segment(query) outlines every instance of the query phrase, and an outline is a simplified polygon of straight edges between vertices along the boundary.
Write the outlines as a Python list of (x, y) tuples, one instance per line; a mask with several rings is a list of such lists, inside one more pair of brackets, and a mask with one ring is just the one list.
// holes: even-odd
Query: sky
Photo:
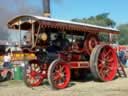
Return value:
[[(127, 14), (128, 8), (128, 0), (51, 0), (51, 9), (52, 17), (54, 18), (70, 20), (74, 18), (83, 18), (83, 17), (87, 18), (91, 16), (94, 16), (101, 13), (108, 12), (110, 13), (110, 18), (111, 18), (117, 22), (118, 24), (123, 23), (128, 23), (128, 12)], [(40, 7), (40, 0), (31, 0), (32, 2), (30, 3), (36, 4), (36, 2), (38, 6), (38, 3)]]
[[(111, 18), (117, 22), (118, 24), (127, 23), (128, 23), (128, 12), (127, 14), (128, 8), (128, 0), (51, 0), (51, 17), (54, 18), (70, 20), (74, 18), (87, 18), (91, 16), (96, 16), (97, 14), (106, 13), (110, 13), (110, 18)], [(23, 0), (24, 2), (24, 3), (32, 5), (35, 8), (41, 10), (38, 12), (42, 14), (42, 12), (41, 11), (43, 11), (42, 6), (42, 0)], [(2, 3), (5, 5), (5, 9), (7, 6), (12, 10), (16, 10), (16, 8), (14, 2), (16, 2), (18, 3), (18, 0), (4, 0), (7, 1), (14, 1), (9, 3), (11, 5), (7, 5), (7, 3)], [(19, 0), (19, 2), (22, 1), (20, 0)], [(22, 3), (19, 3), (20, 4), (22, 5)], [(2, 2), (1, 0), (0, 1)]]
[[(95, 16), (102, 13), (110, 13), (109, 17), (117, 23), (117, 27), (119, 24), (123, 24), (128, 23), (128, 12), (127, 14), (128, 8), (128, 0), (51, 0), (51, 17), (54, 18), (66, 20), (70, 20), (74, 18), (87, 18), (91, 16)], [(17, 8), (15, 4), (18, 3), (17, 5), (19, 8), (23, 5), (25, 4), (21, 3), (22, 0), (7, 0), (4, 1), (0, 0), (2, 2), (0, 2), (3, 7), (9, 9), (6, 13), (10, 14), (13, 11), (17, 11)], [(33, 9), (38, 11), (34, 14), (36, 15), (41, 15), (43, 12), (42, 4), (42, 0), (23, 0), (23, 1), (26, 5), (29, 4), (34, 8), (36, 9)], [(0, 21), (4, 20), (3, 18), (8, 16), (7, 14), (3, 13), (2, 12), (0, 19)], [(24, 10), (23, 9), (20, 13), (20, 15), (22, 15), (22, 11), (24, 12)], [(2, 24), (4, 23), (0, 22), (1, 25), (4, 25)], [(28, 12), (26, 13), (32, 13), (30, 12), (26, 11)], [(13, 17), (11, 16), (9, 17), (11, 17), (10, 19)], [(12, 16), (15, 17), (15, 16), (16, 15)], [(8, 1), (8, 3), (6, 2)], [(6, 21), (5, 23), (7, 23)], [(2, 26), (1, 28), (3, 28)], [(1, 6), (0, 7), (1, 9)]]
[(94, 16), (101, 13), (108, 12), (110, 13), (110, 18), (112, 18), (114, 20), (118, 23), (128, 23), (128, 0), (61, 0), (61, 2), (59, 3), (53, 2), (53, 0), (51, 1), (54, 3), (51, 3), (52, 9), (52, 16), (56, 18), (65, 19), (80, 18)]

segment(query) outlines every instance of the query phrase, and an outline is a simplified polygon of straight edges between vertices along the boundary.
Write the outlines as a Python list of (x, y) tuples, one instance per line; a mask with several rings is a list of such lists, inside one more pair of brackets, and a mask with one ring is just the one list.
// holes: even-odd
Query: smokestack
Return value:
[(43, 0), (43, 16), (46, 17), (50, 17), (51, 16), (50, 11), (50, 0)]

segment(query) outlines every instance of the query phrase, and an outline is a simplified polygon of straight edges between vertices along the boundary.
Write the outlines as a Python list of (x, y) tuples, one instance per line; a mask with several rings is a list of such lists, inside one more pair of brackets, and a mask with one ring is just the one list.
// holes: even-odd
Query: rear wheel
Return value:
[(27, 64), (25, 65), (24, 76), (24, 81), (26, 85), (30, 87), (39, 86), (42, 82), (44, 78), (41, 73), (41, 71), (42, 73), (41, 68), (39, 64), (36, 60), (32, 60), (34, 61), (31, 61)]
[(49, 82), (52, 87), (52, 88), (57, 89), (62, 89), (68, 86), (68, 85), (70, 81), (70, 69), (68, 65), (63, 61), (59, 59), (54, 60), (52, 63), (51, 63), (49, 68), (48, 71), (48, 78)]
[(113, 80), (116, 75), (118, 66), (118, 63), (117, 56), (113, 48), (108, 45), (97, 45), (92, 52), (90, 59), (90, 68), (92, 73), (95, 78), (101, 81), (108, 81)]

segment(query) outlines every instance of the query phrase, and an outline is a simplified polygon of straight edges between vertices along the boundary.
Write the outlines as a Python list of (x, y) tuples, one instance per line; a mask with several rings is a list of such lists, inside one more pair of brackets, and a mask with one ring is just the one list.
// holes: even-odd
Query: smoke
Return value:
[(30, 2), (34, 0), (1, 0), (0, 1), (0, 40), (6, 40), (10, 37), (9, 36), (7, 25), (7, 22), (12, 18), (13, 18), (18, 15), (29, 14), (37, 15), (41, 15), (42, 13), (42, 0), (35, 0), (37, 2), (34, 4)]

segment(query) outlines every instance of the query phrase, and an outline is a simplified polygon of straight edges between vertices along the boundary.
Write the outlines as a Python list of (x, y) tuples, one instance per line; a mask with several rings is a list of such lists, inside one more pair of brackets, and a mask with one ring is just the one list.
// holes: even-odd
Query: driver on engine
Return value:
[(64, 33), (60, 32), (58, 34), (54, 35), (54, 40), (52, 42), (52, 46), (51, 47), (53, 48), (49, 48), (54, 52), (55, 52), (59, 51), (64, 50), (69, 46), (69, 42), (68, 39), (65, 38)]

